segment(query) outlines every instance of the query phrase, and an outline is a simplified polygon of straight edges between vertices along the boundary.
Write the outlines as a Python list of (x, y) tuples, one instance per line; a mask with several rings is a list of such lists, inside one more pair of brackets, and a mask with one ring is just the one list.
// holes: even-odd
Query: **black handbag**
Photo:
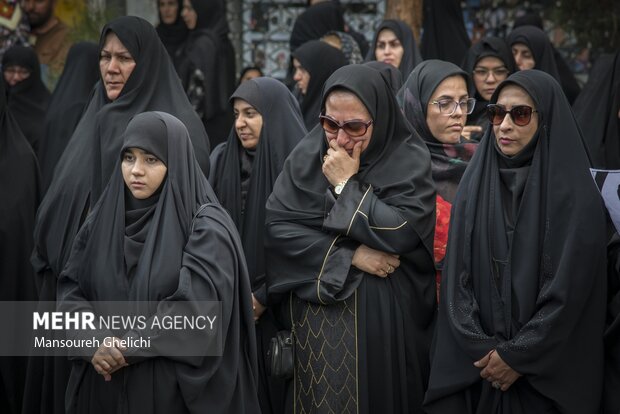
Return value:
[(271, 338), (270, 347), (267, 353), (269, 361), (269, 376), (281, 379), (289, 379), (293, 377), (294, 363), (294, 340), (292, 331), (282, 330), (283, 331), (278, 331), (275, 337)]

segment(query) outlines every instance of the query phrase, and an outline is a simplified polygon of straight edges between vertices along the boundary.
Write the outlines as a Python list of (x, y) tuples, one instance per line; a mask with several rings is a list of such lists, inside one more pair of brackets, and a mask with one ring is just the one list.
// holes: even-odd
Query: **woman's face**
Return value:
[(237, 98), (236, 98), (233, 105), (235, 120), (235, 129), (242, 146), (246, 149), (255, 149), (259, 143), (260, 135), (263, 124), (263, 119), (261, 114), (252, 106), (247, 101)]
[(515, 43), (512, 47), (512, 51), (515, 62), (519, 70), (524, 70), (533, 69), (535, 66), (535, 61), (532, 53), (528, 46), (522, 43)]
[(154, 155), (147, 152), (142, 149), (133, 147), (127, 149), (122, 156), (122, 163), (121, 165), (124, 182), (136, 199), (146, 199), (153, 195), (159, 188), (163, 181), (166, 175), (167, 169), (166, 165)]
[(445, 78), (436, 88), (427, 104), (427, 110), (426, 121), (430, 131), (435, 139), (440, 142), (453, 144), (459, 142), (462, 131), (467, 119), (467, 115), (460, 105), (457, 105), (455, 111), (450, 115), (441, 112), (439, 106), (433, 102), (444, 101), (461, 102), (469, 98), (465, 80), (461, 75), (456, 75)]
[(295, 58), (293, 60), (293, 65), (295, 70), (293, 79), (297, 82), (297, 87), (301, 90), (302, 95), (306, 95), (308, 86), (310, 79), (310, 74), (306, 69), (302, 67), (301, 63)]
[(389, 64), (397, 68), (399, 68), (404, 52), (404, 49), (400, 41), (394, 32), (389, 29), (382, 29), (378, 36), (375, 51), (375, 56), (376, 60)]
[(161, 18), (161, 23), (169, 25), (175, 23), (178, 13), (178, 2), (175, 0), (159, 0), (159, 10)]
[[(361, 121), (366, 123), (372, 119), (367, 109), (360, 99), (355, 94), (345, 91), (334, 91), (329, 94), (325, 102), (325, 115), (339, 123), (342, 124), (348, 121)], [(336, 134), (325, 131), (328, 141), (336, 140), (337, 144), (346, 150), (352, 157), (354, 145), (358, 142), (362, 142), (361, 152), (365, 151), (371, 140), (373, 129), (372, 123), (367, 129), (364, 135), (356, 137), (349, 136), (342, 128), (338, 129)]]
[(107, 96), (112, 101), (117, 99), (129, 78), (136, 65), (134, 58), (121, 42), (119, 38), (113, 32), (109, 32), (106, 36), (105, 42), (100, 54), (100, 70)]
[[(532, 139), (538, 129), (538, 112), (533, 112), (529, 123), (523, 126), (519, 126), (514, 123), (511, 115), (507, 113), (500, 125), (494, 125), (493, 129), (498, 146), (502, 153), (508, 156), (513, 156), (519, 153)], [(497, 104), (503, 106), (507, 111), (511, 110), (514, 106), (525, 105), (531, 107), (533, 111), (537, 109), (530, 95), (525, 90), (518, 86), (514, 85), (506, 85), (500, 92), (498, 97)]]
[(196, 28), (197, 20), (197, 14), (192, 5), (191, 0), (183, 0), (183, 7), (181, 15), (188, 29), (192, 30)]
[(478, 61), (473, 71), (473, 80), (478, 93), (484, 100), (489, 101), (495, 90), (499, 84), (508, 77), (508, 70), (502, 60), (496, 57), (484, 57)]
[(260, 77), (262, 76), (261, 72), (255, 69), (251, 69), (246, 71), (243, 75), (240, 80), (240, 83), (243, 83), (245, 81)]
[(30, 77), (31, 72), (28, 68), (18, 65), (11, 65), (4, 68), (3, 71), (4, 78), (8, 85), (12, 87)]

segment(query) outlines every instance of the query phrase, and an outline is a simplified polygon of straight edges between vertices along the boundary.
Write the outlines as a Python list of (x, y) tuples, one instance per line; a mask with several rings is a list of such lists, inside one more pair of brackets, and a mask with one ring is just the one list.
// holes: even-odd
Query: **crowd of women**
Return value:
[(427, 10), (421, 51), (410, 27), (400, 20), (383, 20), (369, 46), (359, 43), (344, 22), (339, 6), (329, 1), (310, 6), (291, 37), (291, 87), (252, 68), (243, 71), (235, 88), (222, 2), (159, 0), (160, 22), (157, 28), (139, 17), (115, 17), (102, 28), (99, 44), (77, 43), (70, 51), (63, 75), (51, 96), (41, 83), (35, 54), (27, 47), (10, 48), (3, 56), (0, 94), (0, 300), (56, 301), (60, 310), (69, 311), (76, 302), (95, 312), (102, 301), (147, 301), (155, 303), (221, 301), (221, 352), (216, 356), (135, 355), (134, 350), (106, 342), (86, 357), (0, 357), (0, 412), (13, 413), (489, 413), (620, 413), (620, 237), (612, 224), (589, 168), (620, 169), (620, 53), (600, 57), (585, 88), (579, 91), (541, 27), (526, 25), (515, 29), (506, 39), (488, 37), (469, 47), (468, 41), (443, 43), (432, 27), (433, 10)]

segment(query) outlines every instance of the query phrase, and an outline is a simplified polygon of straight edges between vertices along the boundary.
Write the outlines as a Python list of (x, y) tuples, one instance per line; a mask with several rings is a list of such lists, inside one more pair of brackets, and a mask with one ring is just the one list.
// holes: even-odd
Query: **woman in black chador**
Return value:
[(368, 61), (378, 61), (390, 64), (401, 71), (402, 80), (406, 80), (410, 73), (418, 64), (422, 62), (422, 58), (416, 43), (416, 40), (411, 29), (405, 22), (398, 20), (384, 20), (378, 27), (366, 59)]
[(430, 158), (422, 140), (410, 130), (387, 81), (379, 71), (363, 65), (350, 65), (337, 70), (326, 82), (321, 105), (321, 126), (314, 129), (301, 141), (288, 158), (267, 203), (266, 231), (267, 287), (270, 300), (282, 302), (282, 312), (295, 331), (295, 371), (288, 390), (287, 412), (309, 412), (409, 413), (419, 411), (426, 386), (429, 366), (428, 355), (435, 313), (436, 301), (432, 248), (435, 194), (430, 171)]
[(251, 306), (251, 292), (240, 239), (231, 218), (219, 204), (196, 160), (186, 127), (176, 118), (163, 112), (147, 112), (135, 116), (127, 126), (116, 166), (106, 188), (77, 236), (66, 268), (58, 281), (58, 306), (60, 311), (73, 311), (78, 301), (81, 310), (90, 309), (97, 313), (98, 301), (157, 301), (156, 315), (168, 304), (181, 301), (221, 301), (222, 311), (218, 329), (222, 329), (222, 356), (194, 357), (168, 356), (176, 339), (180, 348), (187, 346), (181, 340), (182, 333), (167, 334), (147, 326), (129, 331), (125, 335), (150, 337), (151, 349), (164, 351), (155, 356), (102, 343), (92, 356), (74, 360), (66, 401), (67, 413), (147, 412), (152, 413), (259, 413), (256, 391), (256, 353)]
[(211, 170), (209, 179), (220, 202), (231, 216), (241, 236), (251, 281), (258, 347), (259, 383), (259, 395), (263, 414), (281, 413), (284, 405), (284, 382), (268, 378), (265, 368), (268, 363), (267, 351), (271, 338), (275, 336), (278, 329), (271, 309), (265, 307), (267, 303), (265, 280), (265, 256), (263, 243), (265, 216), (265, 203), (272, 191), (274, 182), (282, 169), (285, 159), (307, 132), (296, 100), (283, 83), (271, 78), (255, 78), (242, 83), (231, 97), (236, 120), (227, 142), (216, 147), (211, 156)]
[(436, 336), (434, 340), (429, 388), (425, 400), (425, 412), (446, 414), (457, 413), (502, 414), (539, 413), (592, 414), (598, 412), (603, 384), (603, 332), (605, 312), (606, 226), (603, 203), (591, 175), (582, 136), (559, 84), (549, 75), (537, 69), (514, 73), (496, 89), (488, 110), (493, 127), (488, 129), (460, 184), (452, 212), (448, 250), (444, 267)]
[[(199, 165), (204, 172), (208, 172), (208, 139), (201, 121), (191, 107), (168, 55), (152, 25), (143, 19), (131, 15), (114, 19), (103, 27), (99, 44), (99, 59), (101, 79), (95, 86), (89, 103), (54, 171), (54, 176), (37, 212), (34, 235), (35, 247), (32, 260), (36, 272), (40, 300), (55, 301), (57, 280), (65, 265), (75, 236), (89, 211), (99, 198), (112, 172), (122, 144), (121, 137), (129, 121), (135, 114), (151, 110), (163, 110), (181, 119), (188, 129)], [(34, 362), (28, 376), (29, 397), (25, 402), (29, 412), (64, 412), (64, 398), (67, 376), (60, 374), (64, 369), (48, 366), (53, 361), (61, 366), (66, 362), (60, 358), (47, 358), (45, 369)]]

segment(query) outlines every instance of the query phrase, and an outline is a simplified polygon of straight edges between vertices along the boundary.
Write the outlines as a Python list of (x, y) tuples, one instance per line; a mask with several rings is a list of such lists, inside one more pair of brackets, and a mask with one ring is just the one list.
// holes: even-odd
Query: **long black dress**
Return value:
[(412, 70), (423, 60), (417, 45), (416, 40), (410, 27), (405, 22), (398, 20), (383, 20), (376, 30), (374, 38), (370, 46), (369, 51), (366, 57), (366, 61), (376, 61), (376, 56), (375, 52), (379, 35), (382, 30), (387, 29), (392, 30), (400, 42), (403, 48), (403, 55), (398, 70), (399, 68), (403, 80), (407, 79)]
[(325, 81), (329, 78), (332, 73), (339, 68), (348, 64), (348, 62), (341, 51), (322, 41), (316, 40), (312, 40), (307, 42), (297, 49), (291, 55), (292, 58), (296, 58), (304, 69), (309, 73), (310, 78), (305, 95), (300, 95), (301, 101), (300, 105), (304, 120), (307, 129), (310, 130), (318, 124), (321, 107), (321, 95)]
[(8, 92), (8, 106), (24, 135), (37, 155), (39, 154), (39, 147), (45, 136), (45, 126), (42, 121), (45, 116), (50, 100), (51, 94), (41, 79), (40, 65), (37, 55), (33, 48), (24, 46), (13, 46), (5, 52), (2, 58), (2, 67), (17, 65), (26, 68), (31, 72), (29, 77), (13, 86), (8, 85), (4, 79), (5, 87)]
[[(59, 280), (58, 289), (58, 307), (59, 311), (92, 310), (97, 313), (98, 301), (158, 301), (155, 314), (161, 313), (163, 304), (178, 301), (221, 301), (222, 309), (220, 325), (222, 330), (223, 352), (221, 356), (192, 357), (172, 356), (132, 356), (131, 350), (127, 351), (129, 365), (112, 374), (112, 381), (106, 382), (90, 363), (90, 356), (74, 360), (67, 395), (67, 413), (220, 413), (260, 413), (256, 393), (256, 348), (252, 315), (249, 279), (240, 240), (233, 222), (218, 202), (195, 158), (187, 130), (178, 118), (162, 112), (147, 112), (133, 117), (124, 133), (122, 149), (117, 156), (118, 163), (104, 192), (77, 236), (69, 261)], [(128, 191), (121, 172), (120, 162), (124, 149), (137, 147), (160, 157), (167, 167), (167, 174), (157, 193), (146, 200), (136, 200)], [(166, 340), (163, 335), (147, 327), (130, 330), (131, 334), (151, 337), (152, 347), (157, 350), (157, 342)]]
[(229, 125), (232, 121), (232, 111), (228, 104), (228, 98), (234, 89), (236, 80), (234, 50), (232, 44), (228, 38), (228, 27), (225, 11), (225, 3), (221, 0), (204, 1), (192, 0), (192, 6), (197, 14), (197, 20), (196, 27), (190, 31), (184, 43), (177, 51), (173, 59), (180, 78), (191, 103), (203, 122), (213, 147), (226, 140)]
[(98, 46), (91, 42), (79, 42), (72, 45), (68, 53), (65, 66), (52, 95), (45, 119), (45, 138), (40, 142), (38, 157), (39, 158), (44, 191), (48, 188), (52, 180), (54, 169), (75, 129), (90, 99), (93, 88), (100, 77)]
[[(266, 267), (264, 245), (265, 203), (272, 191), (274, 183), (281, 171), (285, 160), (292, 150), (307, 133), (297, 101), (282, 82), (269, 78), (258, 78), (242, 83), (232, 96), (231, 101), (238, 97), (251, 105), (262, 115), (263, 123), (258, 144), (254, 150), (244, 150), (233, 126), (227, 142), (216, 147), (211, 156), (211, 172), (209, 178), (215, 192), (223, 207), (228, 211), (240, 233), (251, 279), (252, 293), (261, 304), (267, 305), (267, 295), (265, 283), (265, 271)], [(269, 307), (263, 314), (256, 325), (259, 365), (259, 396), (263, 413), (281, 413), (284, 407), (284, 381), (268, 378), (266, 368), (268, 363), (267, 352), (271, 338), (275, 336), (279, 326), (274, 319), (272, 311)]]
[[(493, 129), (488, 129), (461, 182), (453, 208), (447, 257), (444, 268), (436, 336), (434, 342), (430, 381), (424, 407), (429, 414), (472, 413), (488, 414), (545, 413), (586, 414), (598, 412), (603, 384), (603, 335), (605, 308), (606, 234), (604, 206), (589, 170), (589, 163), (580, 132), (559, 84), (549, 74), (536, 70), (516, 72), (499, 86), (491, 100), (495, 103), (502, 88), (510, 84), (517, 84), (530, 95), (538, 111), (538, 129), (529, 144), (513, 157), (504, 156), (497, 147)], [(480, 370), (472, 364), (493, 349), (512, 369), (523, 375), (506, 391), (497, 390), (480, 377)]]
[[(359, 97), (375, 122), (370, 144), (362, 154), (359, 172), (350, 179), (336, 200), (321, 169), (327, 146), (325, 132), (319, 127), (313, 129), (290, 154), (267, 202), (266, 226), (267, 280), (268, 293), (273, 301), (283, 300), (283, 314), (293, 319), (296, 336), (296, 360), (294, 377), (289, 387), (288, 411), (309, 412), (409, 413), (419, 411), (426, 386), (429, 366), (428, 355), (434, 324), (436, 301), (432, 247), (435, 194), (430, 171), (430, 158), (424, 144), (408, 127), (389, 85), (379, 72), (363, 65), (349, 65), (336, 71), (326, 83), (323, 101), (333, 88), (346, 88)], [(352, 266), (354, 251), (362, 244), (383, 251), (400, 255), (401, 265), (388, 278), (380, 278), (366, 273)]]
[[(39, 170), (34, 152), (8, 109), (4, 84), (0, 81), (0, 201), (0, 274), (0, 301), (36, 300), (36, 293), (33, 270), (29, 260), (33, 245), (33, 232), (35, 215), (39, 199)], [(0, 413), (21, 413), (22, 398), (26, 373), (26, 362), (24, 357), (0, 357)], [(4, 332), (5, 338), (11, 338), (11, 333)]]
[[(134, 16), (125, 16), (114, 19), (103, 28), (99, 46), (101, 50), (108, 31), (114, 32), (136, 61), (136, 66), (118, 98), (110, 102), (101, 81), (97, 83), (90, 101), (55, 169), (53, 180), (39, 207), (35, 227), (35, 249), (32, 260), (37, 276), (40, 300), (55, 301), (57, 279), (65, 265), (74, 239), (87, 213), (97, 201), (112, 172), (122, 143), (121, 136), (129, 120), (136, 114), (150, 110), (161, 110), (172, 114), (182, 120), (188, 129), (199, 165), (203, 171), (208, 172), (208, 138), (201, 122), (189, 103), (169, 57), (151, 24), (145, 20)], [(67, 361), (60, 358), (47, 358), (43, 367), (40, 358), (34, 358), (29, 369), (27, 388), (29, 397), (26, 401), (28, 412), (64, 412), (64, 396), (68, 372)]]
[[(495, 37), (487, 37), (480, 40), (469, 49), (461, 66), (464, 71), (472, 78), (475, 76), (473, 72), (478, 62), (485, 57), (494, 57), (500, 59), (504, 64), (510, 74), (515, 71), (515, 65), (512, 53), (503, 39)], [(489, 124), (486, 114), (486, 106), (490, 103), (482, 97), (476, 87), (473, 81), (469, 83), (469, 96), (475, 98), (476, 102), (474, 110), (467, 118), (467, 125), (476, 125), (482, 127), (482, 132), (478, 133), (472, 133), (470, 139), (477, 141), (480, 140)]]

